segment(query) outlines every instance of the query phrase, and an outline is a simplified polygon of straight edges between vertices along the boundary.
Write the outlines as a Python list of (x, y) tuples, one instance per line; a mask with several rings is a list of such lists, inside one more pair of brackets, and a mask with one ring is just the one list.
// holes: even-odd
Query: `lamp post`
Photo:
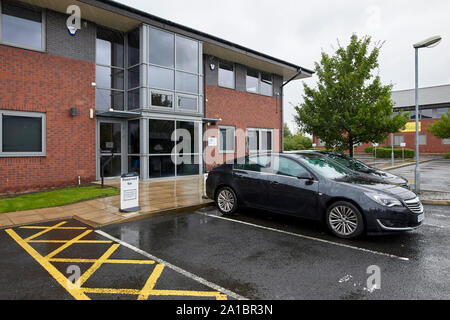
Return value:
[(418, 76), (418, 57), (419, 49), (424, 48), (432, 48), (436, 46), (441, 42), (442, 38), (439, 36), (434, 36), (418, 43), (414, 44), (415, 54), (415, 109), (416, 115), (415, 113), (416, 127), (416, 137), (415, 141), (416, 145), (416, 157), (415, 180), (415, 190), (417, 194), (420, 194), (420, 178), (419, 155), (419, 119), (420, 115), (419, 106)]

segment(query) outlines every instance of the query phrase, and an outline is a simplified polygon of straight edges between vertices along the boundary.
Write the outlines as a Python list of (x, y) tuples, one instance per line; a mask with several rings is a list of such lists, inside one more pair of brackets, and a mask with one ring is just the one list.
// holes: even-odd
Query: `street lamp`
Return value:
[(430, 38), (429, 38), (418, 43), (414, 44), (415, 54), (415, 103), (416, 103), (415, 107), (416, 129), (416, 157), (415, 180), (415, 190), (417, 194), (420, 194), (420, 178), (419, 157), (419, 114), (420, 116), (419, 109), (419, 102), (418, 79), (418, 55), (419, 49), (424, 48), (432, 48), (436, 46), (441, 42), (442, 38), (439, 36), (435, 36)]

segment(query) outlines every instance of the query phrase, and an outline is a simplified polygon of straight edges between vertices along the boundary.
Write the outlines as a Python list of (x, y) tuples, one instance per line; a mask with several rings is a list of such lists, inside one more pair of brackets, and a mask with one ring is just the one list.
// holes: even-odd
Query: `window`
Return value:
[(260, 72), (255, 70), (247, 69), (246, 86), (248, 92), (256, 93), (269, 96), (273, 96), (273, 77), (270, 73)]
[(438, 108), (437, 111), (437, 118), (441, 118), (443, 116), (441, 115), (447, 114), (447, 113), (449, 110), (449, 108)]
[(235, 87), (234, 67), (233, 63), (226, 62), (224, 61), (220, 61), (219, 63), (218, 76), (218, 85), (224, 87), (234, 89)]
[[(190, 39), (162, 30), (148, 26), (144, 26), (149, 30), (149, 52), (147, 69), (148, 67), (149, 106), (158, 108), (163, 107), (181, 112), (198, 113), (202, 111), (199, 107), (202, 107), (201, 102), (203, 94), (203, 78), (200, 61), (201, 43), (195, 40)], [(156, 89), (164, 92), (157, 92), (151, 89)]]
[(242, 158), (235, 160), (234, 169), (239, 170), (243, 170), (257, 172), (266, 173), (270, 173), (272, 172), (271, 167), (271, 162), (272, 158), (268, 156), (252, 156), (248, 157)]
[(257, 93), (259, 93), (259, 73), (260, 72), (249, 69), (247, 69), (246, 83), (246, 87), (248, 92)]
[(273, 95), (273, 81), (272, 76), (271, 74), (263, 73), (262, 71), (261, 76), (261, 82), (260, 93), (264, 95), (271, 96)]
[(402, 135), (394, 135), (394, 146), (400, 146), (403, 142), (404, 144), (404, 136)]
[(319, 139), (318, 143), (319, 141), (319, 146), (321, 147), (325, 147), (326, 146), (326, 142), (325, 142), (320, 139)]
[(151, 119), (149, 122), (149, 154), (171, 154), (176, 144), (172, 140), (172, 135), (175, 129), (175, 122), (167, 120), (155, 120)]
[(7, 1), (1, 1), (1, 34), (0, 36), (1, 42), (32, 49), (44, 50), (45, 43), (43, 35), (44, 31), (43, 14), (41, 9), (20, 3)]
[(273, 147), (273, 129), (247, 129), (247, 145), (249, 153), (256, 152), (265, 152), (272, 151)]
[(234, 153), (235, 151), (235, 128), (233, 127), (219, 127), (220, 137), (220, 143), (219, 145), (221, 154), (222, 153)]
[(0, 156), (45, 156), (46, 151), (45, 148), (45, 114), (29, 112), (3, 111), (0, 111)]
[(291, 177), (298, 177), (300, 173), (307, 172), (307, 170), (302, 166), (293, 160), (282, 157), (274, 157), (274, 173), (278, 175), (281, 175)]
[(427, 135), (425, 134), (421, 135), (419, 135), (419, 145), (427, 145)]
[(421, 116), (421, 120), (426, 119), (432, 119), (433, 117), (433, 110), (431, 109), (420, 110)]
[(128, 154), (131, 155), (133, 154), (138, 155), (140, 154), (140, 129), (139, 120), (130, 120), (132, 121), (128, 121)]
[[(125, 103), (124, 99), (125, 95), (124, 72), (125, 74), (124, 61), (124, 35), (120, 32), (99, 27), (97, 28), (96, 51), (96, 109), (103, 110), (107, 110), (111, 109), (118, 110), (125, 110)], [(131, 80), (134, 81), (136, 76), (134, 75)], [(135, 95), (132, 99), (139, 99)]]
[(450, 145), (450, 139), (442, 139), (442, 144), (446, 145)]

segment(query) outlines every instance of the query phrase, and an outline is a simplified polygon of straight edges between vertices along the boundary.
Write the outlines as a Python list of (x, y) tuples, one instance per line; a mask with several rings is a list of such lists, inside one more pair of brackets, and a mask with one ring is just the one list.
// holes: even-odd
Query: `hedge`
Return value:
[[(377, 158), (391, 158), (392, 154), (392, 148), (382, 147), (376, 149), (377, 151)], [(407, 158), (414, 158), (415, 156), (415, 151), (411, 149), (404, 149), (404, 157)], [(394, 148), (394, 157), (397, 158), (402, 158), (402, 149), (400, 148)], [(375, 147), (369, 147), (364, 149), (366, 153), (374, 155), (375, 151)]]
[(445, 159), (450, 159), (450, 153), (445, 153), (447, 154), (444, 154)]

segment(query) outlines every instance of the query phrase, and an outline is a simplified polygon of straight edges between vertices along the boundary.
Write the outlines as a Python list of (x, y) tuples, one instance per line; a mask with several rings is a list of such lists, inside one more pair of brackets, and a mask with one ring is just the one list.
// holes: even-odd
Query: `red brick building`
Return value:
[[(113, 178), (129, 172), (137, 172), (143, 180), (203, 175), (204, 170), (224, 161), (225, 156), (238, 156), (241, 143), (245, 154), (263, 150), (280, 151), (282, 143), (283, 103), (283, 85), (290, 81), (310, 77), (313, 72), (296, 65), (114, 2), (105, 0), (60, 1), (28, 0), (0, 0), (0, 194), (32, 191), (87, 183), (104, 177)], [(67, 14), (67, 8), (72, 5), (78, 6), (81, 16), (74, 33), (69, 32), (68, 23), (76, 22), (78, 17)], [(192, 139), (181, 150), (176, 147), (186, 141), (182, 133), (188, 133)], [(215, 157), (213, 162), (208, 162), (208, 153)]]

